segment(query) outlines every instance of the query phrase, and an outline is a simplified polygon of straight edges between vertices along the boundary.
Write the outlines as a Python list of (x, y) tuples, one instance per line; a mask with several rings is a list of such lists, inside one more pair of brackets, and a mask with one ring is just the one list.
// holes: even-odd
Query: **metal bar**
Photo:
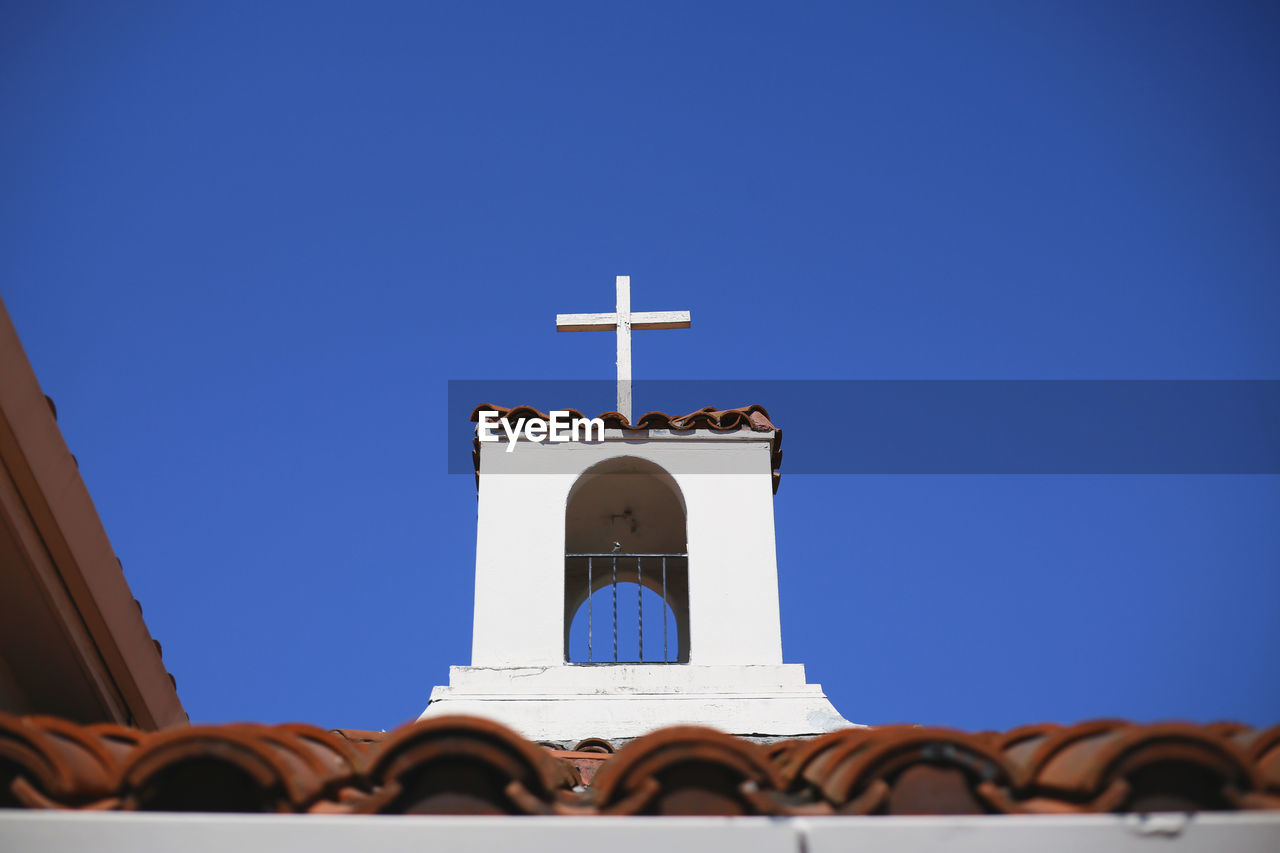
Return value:
[(613, 615), (613, 658), (614, 662), (618, 662), (617, 623), (617, 558), (615, 554), (613, 561), (612, 603)]
[(565, 558), (581, 558), (587, 560), (588, 646), (588, 663), (594, 663), (594, 606), (593, 597), (594, 575), (594, 557), (610, 557), (612, 565), (612, 623), (613, 661), (618, 663), (617, 558), (636, 558), (637, 572), (640, 590), (637, 604), (639, 635), (639, 661), (644, 663), (643, 642), (643, 575), (642, 558), (661, 559), (663, 616), (663, 663), (670, 663), (669, 632), (669, 615), (670, 603), (668, 598), (667, 559), (688, 559), (688, 552), (650, 552), (630, 553), (619, 551), (608, 552), (589, 552), (567, 553)]
[(686, 552), (652, 553), (620, 552), (598, 552), (566, 553), (565, 557), (576, 558), (605, 557), (640, 557), (659, 558), (663, 557), (684, 558), (688, 556)]
[(642, 563), (641, 559), (638, 555), (636, 558), (638, 577), (638, 591), (637, 595), (638, 611), (638, 624), (639, 652), (638, 657), (641, 662), (644, 662), (643, 643), (643, 592), (644, 588), (643, 584)]

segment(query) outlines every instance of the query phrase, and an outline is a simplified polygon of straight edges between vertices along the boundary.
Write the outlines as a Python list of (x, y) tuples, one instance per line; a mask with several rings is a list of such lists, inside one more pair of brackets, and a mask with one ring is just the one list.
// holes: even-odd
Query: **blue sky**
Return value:
[[(635, 310), (691, 309), (693, 329), (637, 335), (636, 376), (651, 379), (1280, 379), (1280, 112), (1275, 103), (1280, 15), (1274, 3), (468, 4), (7, 4), (0, 14), (1, 291), (192, 717), (387, 729), (421, 712), (430, 689), (470, 656), (475, 483), (446, 469), (447, 385), (450, 379), (608, 379), (614, 367), (610, 335), (555, 335), (554, 313), (611, 310), (614, 275), (631, 274)], [(1273, 476), (788, 476), (776, 507), (785, 658), (804, 663), (847, 717), (860, 722), (914, 721), (977, 728), (1095, 717), (1280, 720), (1280, 478)], [(793, 448), (818, 439), (814, 416), (781, 423)]]

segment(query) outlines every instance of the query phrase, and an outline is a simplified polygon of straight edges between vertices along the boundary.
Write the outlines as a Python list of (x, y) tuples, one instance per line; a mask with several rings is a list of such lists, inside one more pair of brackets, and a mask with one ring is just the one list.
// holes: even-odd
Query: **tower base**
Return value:
[(855, 726), (840, 715), (817, 684), (807, 684), (802, 664), (754, 665), (623, 664), (567, 665), (539, 667), (450, 667), (450, 685), (435, 687), (422, 719), (441, 714), (468, 714), (492, 719), (511, 728), (530, 740), (559, 743), (578, 742), (591, 736), (611, 740), (634, 738), (661, 727), (688, 724), (709, 726), (734, 735), (772, 737), (815, 735)]

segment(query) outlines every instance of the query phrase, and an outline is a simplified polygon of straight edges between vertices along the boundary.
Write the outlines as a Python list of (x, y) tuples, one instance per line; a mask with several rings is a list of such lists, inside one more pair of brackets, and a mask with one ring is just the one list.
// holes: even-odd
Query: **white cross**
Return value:
[(616, 313), (582, 314), (556, 314), (557, 331), (565, 332), (580, 331), (605, 331), (617, 329), (617, 410), (630, 422), (632, 418), (631, 359), (631, 330), (636, 329), (664, 329), (691, 328), (691, 313), (686, 311), (639, 312), (633, 314), (630, 309), (630, 276), (616, 276), (617, 300)]

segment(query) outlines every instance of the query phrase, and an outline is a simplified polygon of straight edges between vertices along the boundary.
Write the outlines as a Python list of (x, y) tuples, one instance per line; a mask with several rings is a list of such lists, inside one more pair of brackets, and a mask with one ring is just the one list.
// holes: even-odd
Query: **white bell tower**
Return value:
[[(677, 416), (651, 413), (632, 426), (628, 412), (602, 415), (606, 429), (589, 435), (595, 440), (539, 441), (525, 435), (477, 445), (478, 515), (472, 665), (451, 667), (449, 685), (436, 687), (423, 714), (462, 713), (494, 718), (534, 741), (577, 742), (589, 737), (624, 740), (670, 724), (701, 724), (739, 735), (786, 736), (817, 734), (849, 726), (817, 686), (806, 682), (802, 664), (783, 664), (772, 504), (780, 435), (761, 407)], [(562, 330), (619, 329), (619, 402), (630, 408), (630, 328), (645, 327), (629, 311), (629, 282), (619, 277), (619, 315), (560, 315)], [(511, 410), (481, 405), (471, 417), (493, 411), (513, 426), (549, 416), (527, 408)], [(662, 329), (689, 325), (687, 312), (661, 312)], [(620, 585), (634, 594), (619, 598)], [(619, 653), (619, 627), (626, 647)]]

